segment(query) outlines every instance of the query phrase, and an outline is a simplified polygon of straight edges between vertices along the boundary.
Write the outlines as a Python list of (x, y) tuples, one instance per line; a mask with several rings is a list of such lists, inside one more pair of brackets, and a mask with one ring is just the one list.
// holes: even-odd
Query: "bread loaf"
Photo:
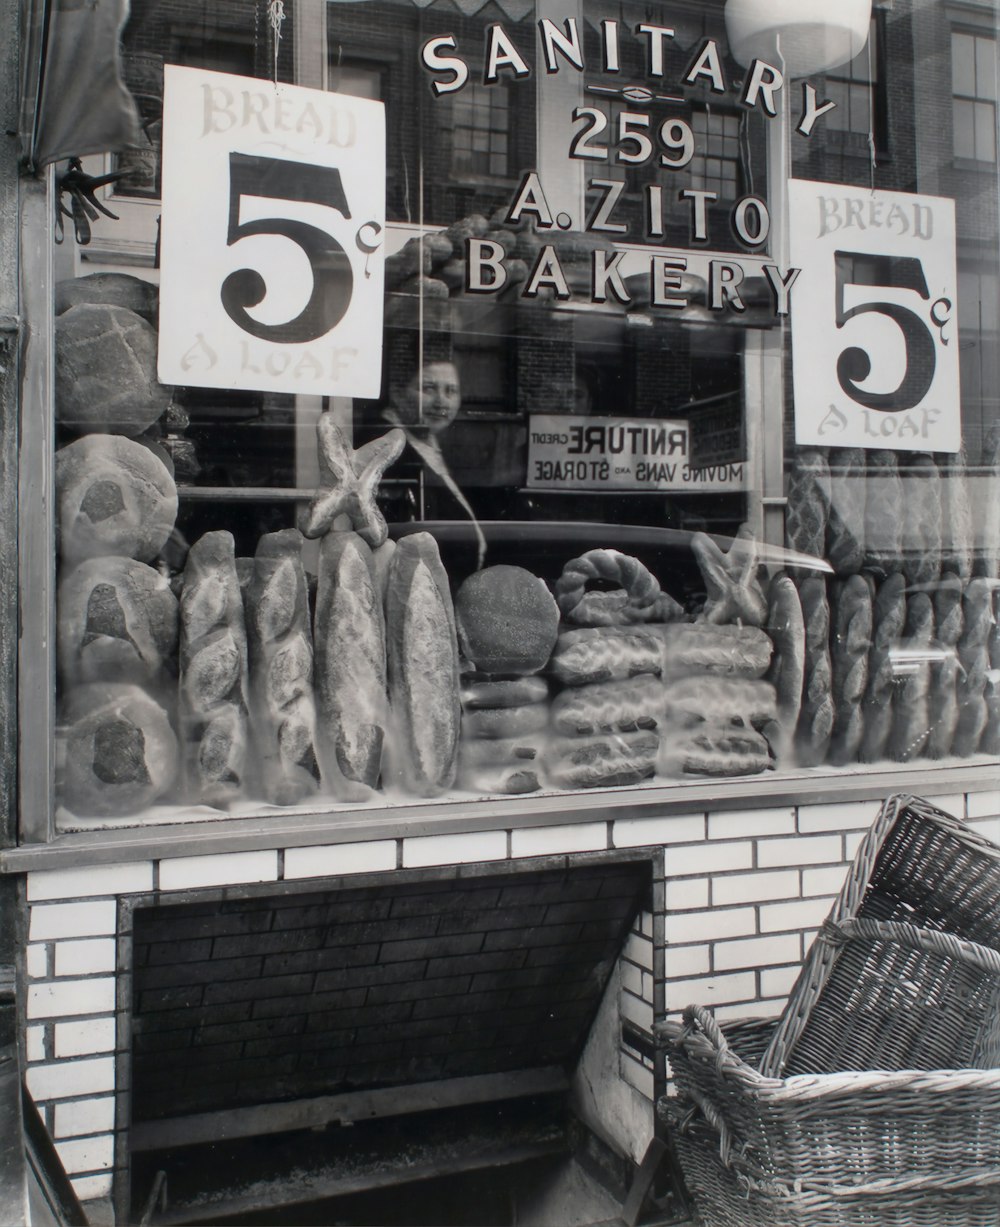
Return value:
[(362, 798), (378, 785), (388, 722), (388, 702), (385, 630), (382, 596), (370, 547), (355, 532), (329, 533), (321, 540), (314, 621), (314, 679), (317, 713), (316, 744), (324, 786), (343, 799)]
[(57, 451), (55, 473), (58, 545), (63, 562), (69, 564), (94, 556), (119, 555), (149, 563), (157, 556), (174, 527), (178, 503), (175, 483), (161, 461), (145, 446), (121, 436), (97, 434), (86, 436)]
[(903, 645), (910, 655), (894, 698), (892, 731), (889, 744), (889, 757), (898, 762), (912, 761), (924, 752), (930, 734), (930, 715), (928, 699), (930, 683), (930, 663), (927, 655), (934, 637), (934, 613), (931, 598), (926, 592), (916, 592), (907, 597), (907, 611)]
[(665, 703), (665, 717), (674, 729), (691, 729), (706, 721), (735, 728), (752, 727), (760, 731), (769, 729), (778, 716), (775, 687), (768, 681), (736, 677), (696, 675), (668, 680), (664, 685)]
[(863, 733), (863, 716), (862, 701), (867, 687), (869, 654), (872, 642), (872, 599), (868, 581), (860, 575), (855, 575), (836, 585), (833, 607), (833, 632), (831, 638), (832, 682), (834, 705), (834, 721), (829, 752), (829, 760), (838, 766), (857, 761)]
[(548, 666), (553, 676), (565, 686), (578, 686), (595, 682), (618, 681), (644, 673), (659, 674), (663, 652), (661, 638), (649, 627), (637, 628), (621, 627), (582, 628), (560, 633)]
[(392, 560), (386, 598), (387, 645), (389, 694), (393, 721), (393, 735), (390, 746), (393, 777), (408, 791), (423, 796), (434, 795), (451, 786), (455, 779), (460, 725), (458, 653), (453, 609), (448, 582), (434, 538), (429, 533), (416, 533), (400, 539)]
[(174, 786), (178, 769), (178, 749), (175, 735), (164, 708), (140, 687), (129, 683), (88, 683), (70, 690), (62, 706), (61, 723), (65, 729), (65, 759), (62, 799), (67, 809), (79, 815), (112, 816), (139, 814)]
[[(677, 620), (683, 612), (679, 604), (661, 591), (659, 583), (640, 560), (613, 549), (594, 549), (565, 564), (555, 588), (559, 610), (567, 621), (582, 626), (598, 626), (621, 625), (654, 621), (665, 622)], [(587, 584), (601, 581), (614, 587), (588, 589)]]
[(526, 737), (544, 730), (548, 724), (549, 716), (548, 704), (534, 703), (515, 707), (483, 708), (465, 711), (462, 717), (461, 728), (463, 740), (475, 738), (504, 739)]
[(791, 748), (801, 709), (805, 669), (805, 628), (799, 594), (792, 580), (787, 575), (775, 575), (769, 587), (769, 609), (766, 629), (774, 646), (774, 654), (767, 678), (776, 694), (776, 715), (778, 727), (772, 746), (779, 760), (783, 762)]
[(157, 331), (145, 320), (124, 306), (84, 304), (71, 307), (57, 317), (55, 325), (55, 394), (56, 416), (61, 425), (82, 433), (95, 431), (132, 436), (140, 434), (160, 418), (170, 403), (172, 390), (157, 381)]
[(168, 581), (151, 567), (129, 558), (110, 556), (85, 560), (62, 575), (58, 590), (57, 637), (59, 682), (64, 687), (88, 681), (131, 681), (139, 683), (161, 683), (166, 665), (174, 666), (178, 637), (178, 605)]
[(816, 766), (823, 762), (828, 750), (834, 722), (834, 702), (832, 692), (832, 663), (830, 653), (830, 614), (825, 581), (822, 577), (812, 576), (802, 581), (799, 590), (806, 636), (803, 698), (795, 740), (796, 759), (803, 766)]
[(677, 734), (664, 736), (658, 763), (659, 771), (670, 778), (688, 775), (727, 777), (756, 774), (772, 768), (774, 764), (766, 739), (754, 729), (706, 719), (696, 727)]
[(544, 736), (531, 735), (523, 737), (488, 739), (473, 738), (462, 741), (459, 752), (459, 763), (462, 768), (513, 766), (529, 767), (539, 761), (545, 744)]
[(904, 513), (903, 488), (895, 452), (885, 450), (872, 450), (866, 454), (865, 550), (865, 566), (879, 576), (902, 571), (902, 518)]
[(986, 722), (980, 739), (979, 753), (995, 756), (1000, 754), (1000, 589), (993, 592), (993, 622), (989, 637), (989, 657), (990, 665), (984, 690), (984, 697), (986, 708)]
[(957, 649), (961, 669), (956, 686), (959, 710), (952, 753), (960, 757), (967, 757), (976, 753), (988, 720), (988, 712), (985, 694), (990, 666), (990, 644), (993, 621), (993, 586), (990, 580), (978, 576), (967, 583), (963, 595), (963, 630)]
[(651, 674), (644, 674), (627, 680), (603, 683), (594, 683), (565, 689), (554, 699), (551, 710), (551, 722), (556, 731), (565, 736), (587, 736), (642, 729), (654, 729), (662, 722), (664, 706), (664, 690), (661, 682)]
[(187, 789), (192, 799), (221, 807), (245, 794), (249, 723), (249, 664), (243, 602), (236, 570), (234, 541), (231, 533), (219, 531), (204, 534), (191, 548), (187, 556), (181, 600), (181, 647), (180, 660), (181, 728)]
[(640, 731), (592, 738), (580, 737), (554, 738), (546, 749), (544, 762), (546, 782), (551, 786), (562, 789), (577, 789), (632, 785), (649, 778), (655, 773), (660, 740), (656, 731)]
[(772, 640), (764, 630), (751, 626), (715, 625), (705, 622), (649, 626), (648, 631), (660, 640), (663, 648), (662, 674), (666, 678), (700, 673), (733, 677), (760, 678), (766, 674), (771, 663), (773, 652)]
[(929, 716), (931, 724), (926, 749), (927, 755), (932, 758), (943, 758), (950, 754), (958, 721), (958, 702), (957, 685), (961, 667), (957, 655), (957, 645), (961, 637), (964, 620), (962, 605), (963, 581), (956, 572), (944, 573), (933, 594), (935, 621), (935, 639), (939, 647), (952, 650), (945, 658), (931, 662), (928, 699)]
[(831, 482), (827, 454), (820, 449), (799, 449), (788, 475), (785, 521), (785, 537), (788, 548), (819, 559), (825, 555), (826, 534), (831, 496)]
[(301, 558), (303, 536), (293, 528), (261, 536), (256, 552), (254, 573), (247, 596), (252, 725), (266, 799), (276, 805), (293, 805), (319, 792), (320, 772), (315, 749), (315, 707), (312, 678), (313, 659), (306, 580)]
[(826, 536), (826, 557), (839, 577), (845, 578), (860, 571), (864, 560), (866, 491), (864, 450), (859, 448), (833, 448), (829, 456), (831, 497)]
[(994, 424), (984, 445), (983, 464), (986, 475), (979, 484), (985, 488), (977, 501), (977, 511), (982, 519), (977, 519), (982, 545), (975, 557), (973, 569), (975, 576), (993, 579), (1000, 577), (1000, 422)]
[(150, 282), (128, 274), (106, 272), (65, 279), (56, 283), (54, 297), (54, 310), (57, 317), (76, 305), (109, 305), (130, 310), (155, 326), (158, 314), (158, 286)]
[(466, 679), (461, 688), (461, 700), (463, 709), (494, 708), (512, 707), (543, 702), (547, 699), (549, 691), (547, 680), (537, 676), (525, 676), (515, 678), (484, 681)]
[(555, 600), (542, 580), (525, 569), (517, 566), (499, 565), (476, 571), (461, 583), (455, 597), (455, 616), (460, 651), (471, 666), (485, 674), (535, 674), (544, 668), (555, 645), (559, 627), (559, 611)]
[(870, 763), (886, 758), (893, 721), (893, 700), (897, 682), (894, 655), (903, 633), (906, 615), (906, 584), (901, 572), (885, 577), (879, 584), (873, 604), (873, 632), (868, 667), (868, 682), (863, 705), (863, 734), (859, 757), (861, 762)]
[(910, 586), (922, 586), (934, 583), (940, 574), (942, 557), (942, 503), (941, 478), (933, 457), (928, 453), (913, 453), (901, 473), (904, 491), (903, 532), (903, 571)]

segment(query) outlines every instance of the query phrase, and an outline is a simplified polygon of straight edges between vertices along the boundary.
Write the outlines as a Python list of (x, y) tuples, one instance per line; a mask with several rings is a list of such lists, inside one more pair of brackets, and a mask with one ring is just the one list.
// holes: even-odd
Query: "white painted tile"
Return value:
[(799, 898), (799, 873), (795, 870), (773, 870), (742, 874), (724, 875), (715, 879), (712, 886), (712, 899), (714, 907), (743, 903), (753, 903), (781, 899)]
[(620, 1061), (620, 1069), (623, 1079), (627, 1082), (645, 1098), (652, 1101), (654, 1097), (655, 1089), (654, 1077), (652, 1072), (626, 1054), (622, 1053)]
[(83, 868), (38, 871), (27, 874), (27, 896), (29, 901), (48, 900), (63, 900), (100, 896), (110, 896), (151, 891), (153, 883), (152, 862), (130, 863), (92, 866)]
[(292, 848), (285, 850), (284, 879), (296, 879), (390, 870), (395, 869), (397, 864), (396, 840), (380, 840), (363, 842)]
[(736, 941), (720, 942), (714, 946), (713, 957), (715, 970), (720, 972), (747, 968), (762, 968), (783, 964), (794, 963), (798, 964), (801, 958), (801, 940), (796, 933)]
[(975, 792), (967, 793), (967, 815), (969, 819), (980, 819), (1000, 816), (1000, 789), (991, 791)]
[(762, 839), (757, 842), (757, 864), (761, 869), (794, 866), (815, 865), (842, 861), (843, 850), (841, 834), (806, 836), (775, 839)]
[(108, 1013), (113, 1013), (115, 1009), (115, 979), (110, 977), (37, 983), (28, 985), (27, 1014), (29, 1019), (51, 1018)]
[(674, 981), (669, 979), (666, 984), (666, 1008), (673, 1011), (680, 1010), (690, 1004), (712, 1008), (717, 1005), (753, 1001), (757, 997), (755, 972), (746, 971), (732, 974), (720, 974)]
[(672, 979), (685, 978), (701, 975), (707, 975), (711, 970), (710, 955), (711, 947), (707, 945), (696, 945), (692, 946), (668, 946), (664, 954), (666, 976)]
[(113, 1092), (115, 1087), (115, 1063), (113, 1057), (80, 1059), (29, 1067), (26, 1073), (27, 1084), (36, 1102), (72, 1098), (105, 1092)]
[(744, 841), (705, 843), (690, 847), (666, 848), (665, 853), (665, 873), (668, 879), (689, 874), (711, 875), (730, 870), (750, 869), (753, 863), (753, 843), (749, 839)]
[(56, 977), (112, 972), (116, 971), (116, 942), (114, 938), (104, 938), (57, 942), (55, 948), (55, 973)]
[(665, 939), (669, 946), (688, 943), (706, 943), (728, 938), (753, 936), (756, 932), (756, 913), (752, 907), (734, 908), (720, 907), (703, 912), (674, 915), (668, 914), (665, 920)]
[(31, 908), (29, 928), (29, 940), (36, 941), (64, 938), (74, 938), (114, 934), (116, 930), (117, 905), (114, 899), (77, 903), (36, 905)]
[(622, 987), (638, 996), (643, 996), (643, 972), (637, 965), (622, 959), (619, 964)]
[(90, 1173), (109, 1169), (114, 1166), (114, 1138), (112, 1133), (92, 1137), (68, 1141), (56, 1141), (55, 1145), (67, 1174)]
[(55, 1119), (54, 1136), (58, 1138), (113, 1132), (115, 1120), (115, 1100), (113, 1096), (98, 1097), (55, 1104)]
[(516, 857), (529, 857), (587, 851), (603, 850), (607, 848), (607, 825), (604, 821), (578, 824), (516, 829), (511, 834), (512, 855)]
[(46, 1029), (44, 1025), (27, 1026), (26, 1033), (26, 1057), (28, 1062), (37, 1062), (45, 1059), (45, 1035)]
[(793, 966), (766, 969), (761, 972), (761, 995), (768, 998), (772, 997), (779, 998), (787, 997), (797, 978), (801, 969), (801, 964)]
[(408, 868), (506, 859), (507, 854), (507, 835), (505, 830), (403, 838), (403, 865)]
[(870, 827), (877, 817), (880, 803), (876, 801), (845, 802), (798, 806), (798, 828), (801, 833), (811, 833), (827, 831), (843, 831)]
[(776, 903), (762, 904), (759, 910), (760, 929), (762, 933), (768, 933), (814, 929), (821, 924), (828, 914), (833, 900), (833, 896), (819, 896), (810, 899), (785, 903)]
[(709, 880), (705, 878), (685, 878), (667, 881), (665, 885), (666, 908), (668, 913), (686, 909), (707, 908), (709, 904)]
[(48, 953), (49, 947), (47, 943), (35, 943), (27, 946), (26, 953), (26, 970), (29, 978), (45, 978), (48, 974)]
[(55, 1029), (54, 1054), (57, 1059), (75, 1056), (96, 1054), (104, 1052), (113, 1052), (115, 1048), (116, 1031), (115, 1016), (104, 1017), (75, 1022), (56, 1022)]
[(160, 862), (159, 883), (161, 890), (176, 890), (225, 885), (272, 881), (277, 880), (278, 867), (276, 850), (230, 853), (166, 859)]
[(778, 835), (790, 835), (796, 831), (795, 811), (792, 806), (779, 808), (755, 809), (710, 813), (708, 819), (709, 837), (713, 839), (742, 839)]
[(633, 933), (627, 937), (622, 949), (622, 954), (633, 963), (648, 971), (653, 971), (654, 948), (652, 941)]
[(652, 1030), (653, 1020), (653, 1010), (650, 1004), (628, 992), (621, 992), (620, 997), (620, 1011), (622, 1018), (628, 1020), (641, 1029), (648, 1032)]
[(72, 1178), (71, 1182), (78, 1198), (85, 1206), (90, 1202), (106, 1198), (112, 1193), (112, 1174), (108, 1173), (103, 1175)]
[(840, 865), (828, 868), (820, 869), (806, 869), (802, 871), (802, 896), (826, 895), (838, 893), (843, 886), (850, 868)]
[(617, 848), (653, 846), (670, 846), (680, 843), (705, 840), (705, 813), (692, 813), (657, 817), (617, 819), (613, 826), (613, 845)]

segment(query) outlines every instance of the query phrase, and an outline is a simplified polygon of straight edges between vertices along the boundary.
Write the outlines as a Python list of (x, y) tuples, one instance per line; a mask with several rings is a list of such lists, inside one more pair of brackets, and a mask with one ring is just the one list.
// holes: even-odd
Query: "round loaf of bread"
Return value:
[(56, 416), (59, 423), (81, 433), (104, 432), (133, 436), (141, 433), (161, 417), (171, 401), (172, 390), (157, 380), (157, 332), (145, 319), (127, 308), (108, 304), (85, 303), (70, 308), (55, 320), (55, 394)]
[(167, 580), (151, 567), (129, 558), (111, 556), (86, 559), (63, 576), (59, 584), (57, 627), (59, 679), (64, 686), (85, 682), (135, 681), (140, 683), (154, 679), (176, 650), (178, 635), (178, 603)]
[(461, 584), (455, 597), (455, 612), (459, 645), (465, 659), (483, 673), (524, 675), (538, 673), (548, 662), (558, 636), (559, 612), (555, 600), (542, 580), (524, 568), (499, 564), (476, 572)]
[(174, 527), (178, 505), (176, 485), (166, 468), (148, 448), (123, 436), (94, 434), (82, 438), (59, 450), (56, 456), (55, 481), (57, 495), (59, 550), (64, 563), (73, 563), (91, 557), (106, 555), (128, 556), (147, 563), (156, 557)]
[(152, 324), (157, 323), (159, 288), (153, 283), (129, 274), (110, 272), (103, 272), (62, 280), (56, 284), (54, 294), (54, 307), (57, 317), (73, 307), (86, 304), (118, 306), (134, 312)]
[(176, 780), (178, 765), (178, 743), (165, 710), (140, 687), (126, 683), (90, 683), (69, 691), (62, 714), (67, 730), (62, 800), (67, 809), (82, 815), (120, 815), (142, 811), (164, 794)]

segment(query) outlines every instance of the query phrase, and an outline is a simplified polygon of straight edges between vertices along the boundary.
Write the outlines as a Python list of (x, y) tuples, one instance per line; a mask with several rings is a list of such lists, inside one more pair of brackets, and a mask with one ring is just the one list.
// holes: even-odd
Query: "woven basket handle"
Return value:
[(837, 945), (842, 940), (856, 939), (891, 942), (914, 949), (919, 949), (972, 965), (1000, 976), (1000, 952), (940, 930), (919, 927), (900, 922), (874, 920), (866, 918), (849, 918), (838, 922), (826, 922), (821, 932), (823, 939)]
[(731, 1166), (731, 1160), (734, 1144), (740, 1152), (744, 1148), (723, 1116), (712, 1102), (696, 1089), (688, 1087), (684, 1093), (684, 1098), (689, 1100), (719, 1136), (719, 1150), (721, 1161), (727, 1168)]
[(683, 1011), (684, 1023), (688, 1030), (699, 1029), (704, 1033), (718, 1053), (735, 1057), (721, 1028), (710, 1011), (704, 1007), (696, 1005), (688, 1005)]

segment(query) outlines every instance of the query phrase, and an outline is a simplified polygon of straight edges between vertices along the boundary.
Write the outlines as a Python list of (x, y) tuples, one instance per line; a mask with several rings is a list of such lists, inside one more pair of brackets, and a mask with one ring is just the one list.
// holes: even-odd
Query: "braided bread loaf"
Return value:
[(826, 535), (826, 556), (838, 576), (844, 577), (857, 573), (861, 568), (864, 558), (866, 489), (864, 449), (856, 448), (831, 449), (829, 461), (830, 477), (830, 504)]
[(952, 753), (960, 757), (968, 757), (976, 752), (987, 723), (988, 714), (985, 693), (990, 664), (990, 642), (994, 616), (991, 580), (978, 576), (966, 584), (963, 596), (964, 627), (958, 646), (958, 655), (962, 670), (958, 676), (957, 689), (959, 712)]
[(922, 754), (929, 738), (930, 716), (928, 697), (930, 682), (930, 667), (927, 658), (921, 659), (919, 654), (927, 652), (934, 637), (934, 610), (930, 596), (925, 592), (916, 592), (907, 597), (907, 612), (904, 633), (904, 643), (907, 650), (917, 654), (907, 662), (906, 671), (894, 697), (893, 724), (889, 745), (889, 755), (895, 762), (910, 762)]
[(974, 530), (967, 469), (966, 452), (962, 451), (954, 456), (943, 454), (935, 457), (941, 477), (941, 509), (942, 571), (955, 573), (963, 581), (971, 577), (974, 551)]
[(867, 687), (869, 653), (871, 648), (873, 619), (871, 590), (868, 581), (859, 574), (835, 586), (833, 606), (833, 627), (831, 639), (832, 683), (835, 710), (829, 758), (834, 764), (841, 765), (856, 761), (863, 734), (863, 717), (862, 700)]
[(319, 791), (320, 773), (315, 750), (315, 709), (312, 676), (313, 660), (306, 581), (301, 555), (303, 539), (298, 530), (288, 529), (263, 535), (257, 546), (253, 578), (248, 592), (247, 611), (251, 689), (251, 719), (262, 772), (262, 790), (267, 800), (280, 805), (295, 804)]
[(834, 704), (832, 694), (832, 663), (830, 653), (830, 614), (825, 581), (822, 577), (813, 576), (802, 581), (799, 591), (806, 637), (803, 698), (795, 739), (796, 758), (801, 766), (816, 766), (823, 762), (826, 756), (834, 723)]
[(187, 787), (192, 798), (214, 806), (226, 805), (245, 792), (245, 773), (249, 732), (248, 695), (248, 653), (243, 602), (236, 570), (234, 539), (227, 531), (206, 532), (191, 548), (186, 561), (180, 605), (181, 644), (180, 649), (180, 720)]
[(787, 575), (776, 575), (772, 581), (769, 590), (769, 610), (766, 628), (774, 644), (774, 655), (767, 679), (775, 688), (777, 704), (776, 758), (782, 761), (792, 744), (801, 709), (804, 677), (806, 632), (799, 593), (792, 581)]
[(863, 733), (859, 756), (861, 762), (871, 763), (885, 758), (893, 722), (893, 701), (896, 685), (893, 651), (898, 645), (904, 629), (906, 614), (905, 578), (899, 572), (885, 578), (878, 586), (873, 605), (872, 647), (869, 654), (868, 683), (863, 704)]
[(789, 548), (817, 558), (824, 557), (831, 493), (830, 474), (826, 453), (820, 449), (804, 449), (799, 451), (788, 477), (785, 522), (785, 538)]
[(876, 573), (887, 575), (902, 570), (902, 536), (903, 492), (896, 454), (887, 450), (872, 450), (866, 456), (865, 551), (865, 566)]
[(994, 618), (989, 640), (989, 653), (990, 667), (984, 692), (987, 714), (986, 723), (979, 743), (979, 753), (994, 755), (1000, 754), (1000, 589), (993, 594)]
[(930, 758), (943, 758), (950, 754), (959, 715), (957, 688), (960, 665), (955, 650), (962, 634), (964, 617), (962, 605), (963, 581), (955, 572), (944, 573), (935, 589), (933, 597), (937, 641), (942, 647), (952, 649), (952, 654), (931, 664), (929, 696), (929, 711), (931, 727), (926, 749)]
[(942, 543), (942, 506), (941, 477), (933, 458), (929, 453), (913, 453), (901, 473), (904, 491), (903, 569), (908, 583), (912, 586), (932, 584), (940, 575)]

